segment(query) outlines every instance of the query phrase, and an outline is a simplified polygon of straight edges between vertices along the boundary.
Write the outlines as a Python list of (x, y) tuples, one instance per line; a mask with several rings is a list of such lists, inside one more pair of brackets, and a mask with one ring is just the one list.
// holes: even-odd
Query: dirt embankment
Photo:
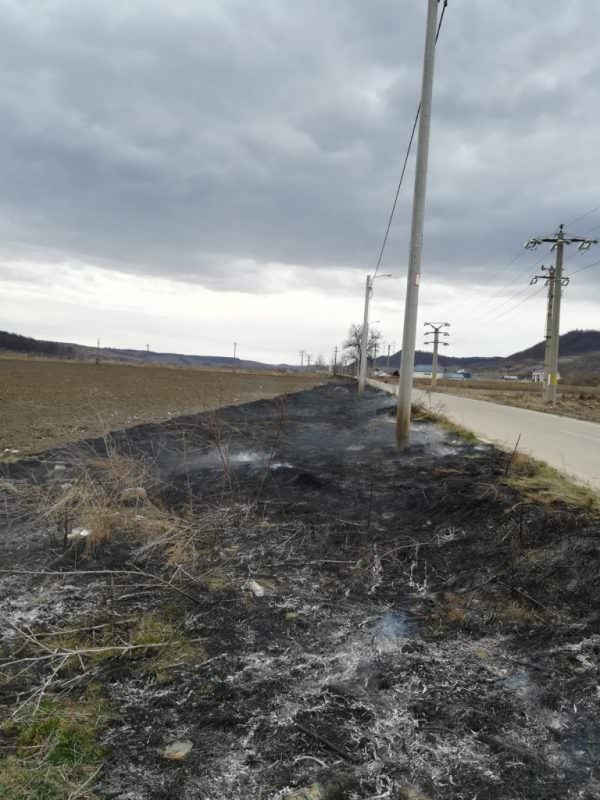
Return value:
[(157, 421), (195, 412), (272, 397), (309, 388), (324, 380), (323, 376), (249, 372), (238, 372), (154, 366), (137, 366), (4, 358), (0, 360), (0, 458), (17, 449), (21, 455), (38, 452), (71, 441), (101, 435), (110, 431), (149, 421)]
[(489, 446), (468, 443), (430, 422), (416, 422), (411, 449), (396, 450), (389, 396), (369, 390), (361, 400), (350, 386), (332, 383), (279, 401), (267, 401), (132, 430), (112, 438), (109, 449), (100, 441), (7, 468), (0, 489), (5, 524), (0, 546), (0, 594), (3, 717), (13, 721), (0, 730), (0, 796), (61, 798), (68, 796), (140, 800), (272, 798), (294, 800), (471, 800), (476, 797), (494, 800), (598, 800), (600, 745), (600, 591), (600, 523), (595, 514), (557, 500), (543, 503), (518, 491), (519, 474), (506, 475), (508, 456)]

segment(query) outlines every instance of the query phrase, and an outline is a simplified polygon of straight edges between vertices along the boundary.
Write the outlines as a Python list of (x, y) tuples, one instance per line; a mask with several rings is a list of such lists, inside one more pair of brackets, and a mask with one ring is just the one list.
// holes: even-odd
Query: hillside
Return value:
[[(560, 368), (563, 375), (568, 376), (575, 374), (600, 374), (600, 330), (573, 330), (560, 336)], [(530, 347), (504, 357), (456, 357), (440, 354), (439, 361), (441, 366), (467, 369), (474, 372), (487, 372), (508, 371), (518, 374), (525, 374), (542, 363), (544, 352), (544, 342), (542, 341)], [(415, 364), (420, 365), (427, 365), (432, 363), (432, 352), (417, 350), (415, 356)], [(399, 369), (401, 361), (401, 350), (390, 356), (389, 365), (391, 369)], [(376, 365), (381, 368), (386, 368), (388, 363), (387, 356), (379, 356)]]
[[(600, 353), (600, 331), (592, 330), (574, 330), (560, 336), (560, 351), (561, 357), (578, 356), (588, 353)], [(543, 360), (544, 352), (544, 341), (542, 341), (531, 347), (513, 354), (507, 357), (506, 361), (527, 361), (531, 360), (538, 361)]]
[[(225, 356), (165, 353), (143, 350), (111, 348), (97, 348), (71, 343), (61, 343), (40, 340), (12, 333), (0, 332), (0, 352), (86, 360), (95, 360), (98, 356), (104, 361), (134, 364), (155, 364), (219, 368), (272, 369), (300, 370), (298, 365), (281, 364), (277, 365)], [(563, 375), (600, 375), (600, 330), (574, 330), (560, 336), (560, 368)], [(461, 368), (476, 372), (496, 372), (505, 371), (525, 376), (532, 368), (540, 366), (543, 360), (544, 341), (507, 356), (472, 357), (456, 357), (440, 354), (439, 362), (442, 367)], [(388, 357), (384, 355), (377, 357), (376, 364), (378, 368), (399, 369), (401, 361), (401, 350)], [(431, 351), (416, 350), (415, 363), (419, 365), (431, 364), (432, 356)]]
[(7, 332), (0, 332), (0, 352), (70, 359), (94, 360), (98, 357), (103, 361), (133, 364), (153, 364), (221, 368), (270, 369), (277, 367), (292, 369), (299, 368), (287, 365), (275, 365), (254, 361), (224, 356), (204, 355), (191, 355), (172, 353), (163, 353), (145, 350), (110, 348), (103, 347), (99, 348), (71, 343), (60, 343), (40, 340)]

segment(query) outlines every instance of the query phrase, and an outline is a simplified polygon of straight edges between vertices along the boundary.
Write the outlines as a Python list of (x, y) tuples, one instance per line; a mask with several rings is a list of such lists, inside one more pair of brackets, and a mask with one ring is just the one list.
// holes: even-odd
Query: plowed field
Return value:
[(323, 375), (298, 375), (278, 373), (217, 371), (183, 367), (139, 366), (16, 359), (0, 359), (0, 458), (33, 453), (62, 444), (145, 422), (157, 422), (184, 414), (199, 412), (307, 389), (323, 381)]

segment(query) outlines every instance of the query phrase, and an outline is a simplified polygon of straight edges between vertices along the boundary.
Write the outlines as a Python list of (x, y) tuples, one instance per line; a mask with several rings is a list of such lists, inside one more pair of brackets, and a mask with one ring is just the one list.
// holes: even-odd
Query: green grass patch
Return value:
[(77, 702), (60, 702), (53, 700), (44, 700), (31, 718), (23, 718), (4, 725), (2, 729), (4, 738), (14, 743), (14, 752), (0, 760), (0, 799), (5, 800), (63, 800), (80, 787), (84, 787), (78, 798), (92, 798), (91, 789), (87, 784), (92, 784), (104, 761), (104, 752), (97, 742), (98, 735), (111, 716), (107, 707), (99, 701)]

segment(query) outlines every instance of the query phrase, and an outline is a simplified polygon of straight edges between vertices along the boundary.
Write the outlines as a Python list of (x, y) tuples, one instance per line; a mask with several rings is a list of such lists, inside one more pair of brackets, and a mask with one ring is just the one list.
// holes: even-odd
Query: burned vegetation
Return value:
[(600, 650), (600, 528), (594, 496), (559, 485), (535, 465), (460, 436), (428, 419), (416, 421), (412, 447), (401, 453), (394, 448), (391, 399), (373, 390), (359, 400), (350, 384), (333, 382), (312, 391), (153, 425), (6, 466), (0, 483), (1, 537), (0, 798), (29, 798), (231, 798), (314, 800), (353, 798), (528, 798), (599, 798), (600, 739), (598, 654)]

